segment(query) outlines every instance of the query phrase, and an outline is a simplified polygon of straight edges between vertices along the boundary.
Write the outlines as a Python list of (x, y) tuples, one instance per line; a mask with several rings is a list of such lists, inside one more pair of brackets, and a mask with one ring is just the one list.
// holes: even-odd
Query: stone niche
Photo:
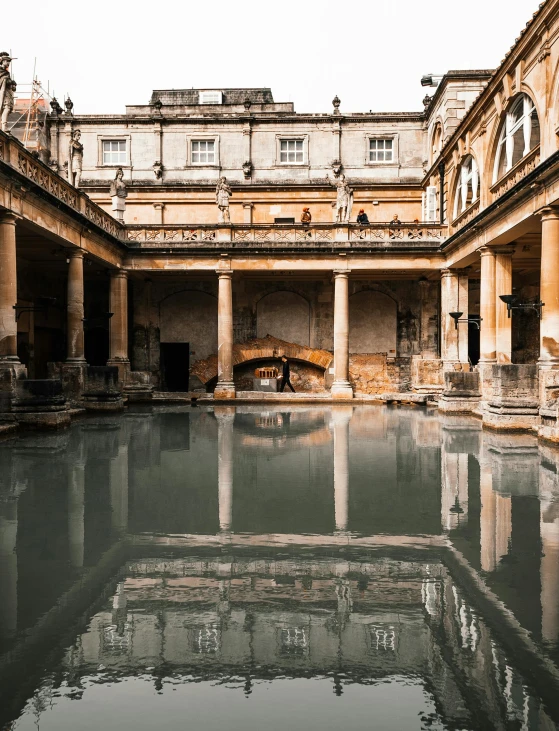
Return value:
[(288, 291), (277, 291), (264, 296), (258, 301), (256, 309), (257, 319), (257, 338), (263, 338), (269, 335), (288, 342), (296, 343), (303, 346), (310, 346), (310, 304), (305, 298), (296, 292)]

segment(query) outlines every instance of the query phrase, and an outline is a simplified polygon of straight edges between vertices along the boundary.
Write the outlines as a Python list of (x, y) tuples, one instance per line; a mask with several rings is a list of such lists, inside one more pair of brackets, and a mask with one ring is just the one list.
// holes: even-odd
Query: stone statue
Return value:
[(16, 89), (16, 83), (10, 76), (9, 67), (12, 60), (8, 53), (2, 52), (0, 55), (0, 125), (2, 132), (8, 132), (8, 115), (13, 111), (14, 105), (14, 93)]
[(353, 206), (353, 192), (348, 183), (347, 182), (345, 175), (341, 174), (336, 183), (337, 190), (336, 211), (336, 223), (348, 223), (350, 219), (352, 206)]
[(110, 186), (110, 195), (112, 199), (112, 210), (115, 211), (115, 217), (120, 221), (124, 221), (125, 201), (127, 194), (126, 186), (123, 180), (124, 176), (122, 168), (118, 168), (115, 177)]
[(81, 137), (81, 130), (73, 130), (69, 148), (68, 181), (76, 187), (79, 187), (81, 179), (83, 159), (83, 146), (80, 141)]
[(163, 171), (163, 166), (160, 161), (155, 161), (152, 167), (152, 168), (156, 178), (158, 180), (162, 179)]
[(229, 204), (229, 199), (232, 194), (231, 189), (227, 183), (226, 177), (221, 177), (218, 182), (216, 188), (216, 201), (219, 211), (219, 218), (218, 223), (222, 224), (225, 223), (230, 223)]

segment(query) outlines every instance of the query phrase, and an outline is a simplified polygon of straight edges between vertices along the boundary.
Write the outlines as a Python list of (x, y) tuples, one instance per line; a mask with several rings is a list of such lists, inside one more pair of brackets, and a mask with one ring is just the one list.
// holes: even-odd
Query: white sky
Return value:
[(539, 5), (538, 0), (356, 0), (285, 0), (276, 3), (263, 0), (214, 0), (203, 2), (93, 0), (89, 2), (70, 0), (27, 0), (22, 10), (11, 0), (11, 13), (23, 13), (18, 22), (5, 23), (1, 50), (11, 51), (16, 58), (13, 74), (20, 85), (31, 81), (35, 56), (39, 80), (56, 92), (59, 102), (69, 92), (77, 113), (123, 113), (125, 104), (147, 104), (153, 89), (184, 88), (271, 87), (276, 102), (293, 101), (297, 112), (330, 112), (333, 95), (341, 97), (341, 112), (384, 111), (420, 111), (426, 90), (420, 86), (421, 75), (455, 69), (495, 68)]

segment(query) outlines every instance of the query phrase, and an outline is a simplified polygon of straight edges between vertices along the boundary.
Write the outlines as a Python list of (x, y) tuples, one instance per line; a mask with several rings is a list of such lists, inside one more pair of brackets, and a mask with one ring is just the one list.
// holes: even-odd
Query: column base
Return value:
[(81, 402), (82, 397), (86, 384), (86, 380), (87, 362), (83, 360), (74, 359), (76, 360), (68, 360), (60, 365), (60, 377), (62, 381), (64, 397), (72, 404), (76, 404)]
[(118, 370), (118, 380), (120, 389), (123, 390), (125, 386), (129, 379), (130, 369), (130, 363), (129, 359), (124, 359), (114, 358), (107, 361), (107, 366), (116, 367)]
[(334, 381), (331, 390), (331, 395), (333, 399), (340, 399), (342, 400), (353, 399), (354, 396), (353, 391), (351, 384), (347, 381)]
[(218, 382), (218, 383), (214, 391), (214, 400), (230, 400), (236, 398), (236, 393), (235, 386), (233, 382)]
[(16, 358), (8, 357), (0, 359), (0, 412), (10, 412), (12, 400), (16, 398), (16, 382), (26, 377), (27, 373), (26, 367)]

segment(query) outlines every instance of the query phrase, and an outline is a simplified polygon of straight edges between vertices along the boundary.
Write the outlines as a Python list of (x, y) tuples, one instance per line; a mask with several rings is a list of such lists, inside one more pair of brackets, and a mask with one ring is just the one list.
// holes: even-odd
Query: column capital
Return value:
[(537, 215), (540, 215), (542, 221), (553, 220), (559, 220), (559, 207), (547, 206), (537, 211)]
[(19, 217), (15, 214), (9, 211), (0, 212), (0, 223), (11, 225), (15, 226), (17, 221)]
[(71, 248), (73, 249), (69, 249), (66, 253), (67, 253), (68, 258), (79, 258), (83, 259), (85, 254), (83, 250), (79, 248)]
[(468, 276), (470, 272), (470, 267), (466, 267), (464, 268), (452, 268), (454, 269), (447, 268), (441, 270), (441, 278), (453, 276), (458, 276), (456, 277), (464, 276)]
[(223, 278), (223, 279), (228, 278), (232, 278), (233, 274), (233, 270), (227, 269), (229, 270), (216, 270), (216, 273), (220, 279)]
[(112, 269), (108, 271), (111, 278), (120, 278), (127, 279), (128, 277), (128, 272), (127, 270), (119, 269)]
[(487, 246), (483, 246), (476, 251), (479, 253), (480, 257), (489, 256), (495, 257), (495, 249), (493, 249)]
[(347, 278), (348, 276), (351, 272), (351, 270), (347, 269), (342, 270), (338, 270), (334, 269), (332, 273), (334, 277), (334, 278), (345, 277)]

